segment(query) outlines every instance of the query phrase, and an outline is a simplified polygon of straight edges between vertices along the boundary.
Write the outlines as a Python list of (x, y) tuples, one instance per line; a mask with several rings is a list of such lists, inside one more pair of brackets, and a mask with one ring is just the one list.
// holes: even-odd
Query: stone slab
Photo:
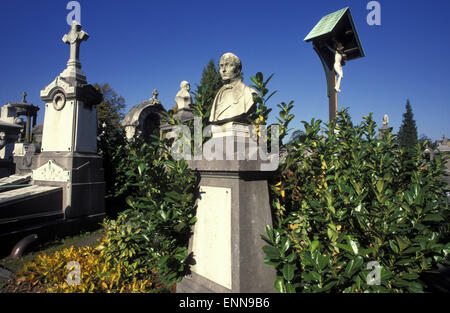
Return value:
[[(197, 212), (197, 221), (195, 225), (192, 250), (194, 251), (194, 257), (197, 263), (191, 267), (191, 271), (211, 280), (229, 289), (232, 289), (231, 282), (231, 188), (203, 186), (200, 189), (200, 195), (201, 199), (198, 203)], [(223, 269), (218, 272), (217, 268)]]
[[(226, 244), (230, 243), (231, 255), (231, 285), (229, 289), (223, 284), (223, 280), (217, 279), (218, 275), (200, 274), (196, 269), (196, 246), (194, 245), (196, 228), (193, 227), (194, 236), (192, 236), (189, 245), (189, 250), (193, 257), (191, 274), (187, 276), (177, 286), (177, 292), (225, 292), (240, 293), (244, 292), (253, 293), (275, 292), (273, 285), (276, 275), (274, 268), (264, 264), (265, 255), (262, 249), (265, 244), (261, 237), (265, 232), (265, 225), (272, 225), (272, 221), (267, 176), (271, 173), (259, 171), (257, 167), (244, 162), (216, 161), (203, 162), (199, 161), (188, 162), (190, 168), (199, 170), (200, 176), (200, 185), (203, 190), (212, 194), (203, 198), (208, 200), (206, 204), (202, 204), (202, 198), (198, 198), (198, 204), (201, 214), (203, 205), (208, 206), (210, 210), (216, 210), (224, 207), (219, 198), (217, 190), (231, 190), (231, 217), (230, 238), (222, 241)], [(227, 223), (222, 219), (216, 218), (209, 227), (211, 236), (216, 236), (211, 233), (220, 228), (219, 224)], [(230, 270), (224, 267), (227, 262), (210, 265), (209, 271), (224, 272)], [(228, 247), (215, 247), (211, 249), (211, 254), (217, 253), (221, 249), (228, 249)], [(212, 202), (211, 199), (215, 196), (217, 200)], [(211, 187), (218, 188), (215, 192)]]

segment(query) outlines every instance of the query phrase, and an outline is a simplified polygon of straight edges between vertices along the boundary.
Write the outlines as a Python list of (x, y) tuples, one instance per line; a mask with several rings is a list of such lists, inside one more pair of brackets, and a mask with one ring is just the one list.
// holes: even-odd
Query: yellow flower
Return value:
[(339, 225), (335, 228), (339, 231), (340, 231), (342, 227), (340, 226), (342, 225)]
[(285, 191), (283, 189), (281, 192), (281, 195), (284, 199), (285, 195)]

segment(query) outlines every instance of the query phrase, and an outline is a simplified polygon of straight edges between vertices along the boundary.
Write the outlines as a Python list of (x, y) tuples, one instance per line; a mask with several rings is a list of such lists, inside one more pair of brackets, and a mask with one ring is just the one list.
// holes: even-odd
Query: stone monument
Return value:
[(217, 93), (212, 106), (210, 117), (210, 122), (214, 124), (225, 124), (231, 122), (247, 124), (247, 117), (252, 109), (254, 109), (253, 96), (256, 92), (242, 82), (240, 75), (242, 69), (242, 65), (240, 59), (232, 53), (226, 53), (222, 55), (219, 64), (219, 72), (225, 84), (222, 87)]
[(102, 94), (92, 86), (87, 83), (86, 77), (81, 70), (81, 64), (79, 60), (80, 44), (89, 38), (88, 34), (81, 30), (81, 25), (74, 21), (68, 34), (64, 35), (63, 42), (70, 45), (70, 55), (66, 69), (41, 91), (41, 98), (45, 103), (45, 113), (42, 137), (41, 152), (37, 158), (32, 175), (33, 184), (44, 186), (63, 186), (63, 209), (65, 218), (89, 217), (100, 218), (104, 215), (104, 178), (101, 158), (97, 153), (97, 110), (96, 105), (102, 101)]
[(192, 114), (193, 109), (191, 107), (192, 102), (192, 98), (190, 94), (190, 84), (186, 81), (182, 81), (180, 84), (180, 90), (177, 94), (175, 98), (176, 105), (177, 109), (176, 113), (173, 118), (180, 120), (183, 124), (184, 123), (194, 118), (193, 112)]
[(158, 98), (159, 92), (155, 89), (153, 92), (153, 97), (150, 99), (132, 107), (127, 113), (121, 124), (125, 129), (126, 135), (126, 139), (130, 141), (136, 136), (141, 136), (148, 143), (152, 141), (151, 135), (155, 133), (158, 130), (161, 123), (162, 113), (164, 109), (161, 102)]
[(389, 121), (389, 117), (386, 113), (383, 117), (383, 121), (382, 122), (383, 124), (381, 128), (379, 128), (379, 132), (377, 135), (377, 139), (382, 139), (385, 134), (392, 132), (392, 130), (393, 128), (388, 126)]
[(234, 293), (253, 292), (274, 292), (275, 270), (264, 263), (265, 254), (262, 249), (265, 244), (261, 237), (265, 232), (265, 225), (272, 225), (271, 212), (267, 179), (270, 172), (261, 170), (262, 159), (250, 158), (250, 153), (241, 158), (238, 157), (239, 152), (235, 151), (236, 143), (243, 142), (246, 149), (250, 146), (251, 135), (247, 124), (247, 116), (254, 106), (252, 92), (240, 79), (241, 62), (236, 55), (228, 53), (223, 55), (220, 61), (220, 74), (225, 83), (224, 87), (220, 89), (214, 101), (210, 120), (215, 124), (211, 141), (215, 141), (215, 146), (220, 150), (217, 159), (209, 160), (205, 156), (206, 141), (203, 147), (203, 160), (188, 161), (189, 167), (200, 173), (200, 194), (197, 204), (197, 219), (189, 245), (189, 250), (192, 256), (191, 271), (177, 286), (177, 292), (230, 292)]

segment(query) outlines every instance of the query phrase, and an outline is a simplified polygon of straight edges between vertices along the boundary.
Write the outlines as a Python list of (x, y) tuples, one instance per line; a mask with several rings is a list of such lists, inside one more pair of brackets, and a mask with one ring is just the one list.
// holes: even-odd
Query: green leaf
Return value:
[(314, 252), (319, 245), (319, 241), (317, 240), (315, 240), (311, 243), (310, 252)]
[(393, 240), (389, 240), (389, 246), (391, 247), (392, 251), (396, 253), (397, 255), (399, 252), (399, 248), (398, 248)]
[(286, 293), (286, 289), (284, 280), (282, 276), (277, 276), (276, 280), (275, 281), (274, 286), (277, 291), (281, 293)]
[(443, 221), (444, 219), (444, 217), (440, 214), (430, 214), (426, 215), (423, 219), (423, 221), (432, 221), (436, 222)]
[(296, 291), (294, 286), (289, 282), (286, 285), (286, 292), (289, 293), (295, 293)]
[(285, 280), (289, 282), (290, 281), (292, 280), (294, 276), (295, 266), (291, 264), (284, 264), (283, 269), (282, 267), (281, 271), (283, 275)]
[(280, 257), (280, 253), (278, 249), (272, 246), (267, 246), (267, 245), (263, 247), (263, 251), (266, 253), (267, 257), (274, 260), (278, 260)]

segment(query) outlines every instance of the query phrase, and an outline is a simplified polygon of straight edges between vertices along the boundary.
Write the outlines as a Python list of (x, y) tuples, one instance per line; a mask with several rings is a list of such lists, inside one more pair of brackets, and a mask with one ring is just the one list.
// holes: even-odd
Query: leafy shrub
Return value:
[[(278, 275), (274, 286), (281, 292), (422, 292), (426, 286), (420, 278), (421, 274), (435, 267), (438, 262), (448, 265), (449, 241), (449, 209), (442, 179), (445, 169), (445, 159), (438, 155), (432, 162), (426, 162), (423, 153), (425, 145), (417, 144), (414, 149), (401, 148), (393, 134), (387, 134), (381, 139), (375, 139), (376, 124), (372, 121), (372, 115), (365, 116), (361, 125), (353, 127), (347, 111), (343, 110), (339, 115), (335, 129), (329, 124), (325, 135), (319, 135), (321, 121), (304, 122), (306, 132), (304, 138), (295, 142), (289, 148), (289, 152), (271, 183), (272, 202), (274, 217), (274, 229), (267, 227), (265, 240), (269, 243), (264, 248), (266, 255), (265, 263), (276, 267)], [(381, 277), (380, 286), (367, 279), (374, 269), (372, 261), (378, 262)]]
[[(129, 279), (129, 269), (121, 264), (113, 265), (104, 259), (104, 254), (97, 249), (92, 247), (75, 248), (71, 247), (54, 253), (50, 255), (44, 254), (38, 255), (33, 261), (26, 263), (23, 267), (16, 275), (15, 285), (16, 291), (26, 292), (73, 293), (82, 293), (86, 292), (95, 293), (111, 293), (122, 292), (126, 293), (135, 292), (152, 292), (165, 290), (153, 275), (149, 275), (144, 279)], [(68, 275), (74, 268), (68, 267), (68, 264), (73, 261), (80, 263), (80, 284), (69, 285), (68, 280)]]
[(127, 210), (119, 214), (117, 220), (107, 220), (104, 224), (106, 233), (102, 246), (106, 261), (122, 265), (130, 269), (129, 273), (130, 277), (145, 277), (150, 270), (157, 272), (163, 283), (171, 286), (182, 278), (187, 270), (188, 242), (192, 226), (195, 222), (195, 206), (197, 179), (193, 172), (189, 170), (185, 160), (174, 161), (168, 150), (169, 141), (156, 139), (154, 143), (148, 144), (138, 140), (118, 147), (116, 157), (122, 158), (117, 171), (122, 173), (116, 182), (118, 190), (117, 195), (126, 195)]

